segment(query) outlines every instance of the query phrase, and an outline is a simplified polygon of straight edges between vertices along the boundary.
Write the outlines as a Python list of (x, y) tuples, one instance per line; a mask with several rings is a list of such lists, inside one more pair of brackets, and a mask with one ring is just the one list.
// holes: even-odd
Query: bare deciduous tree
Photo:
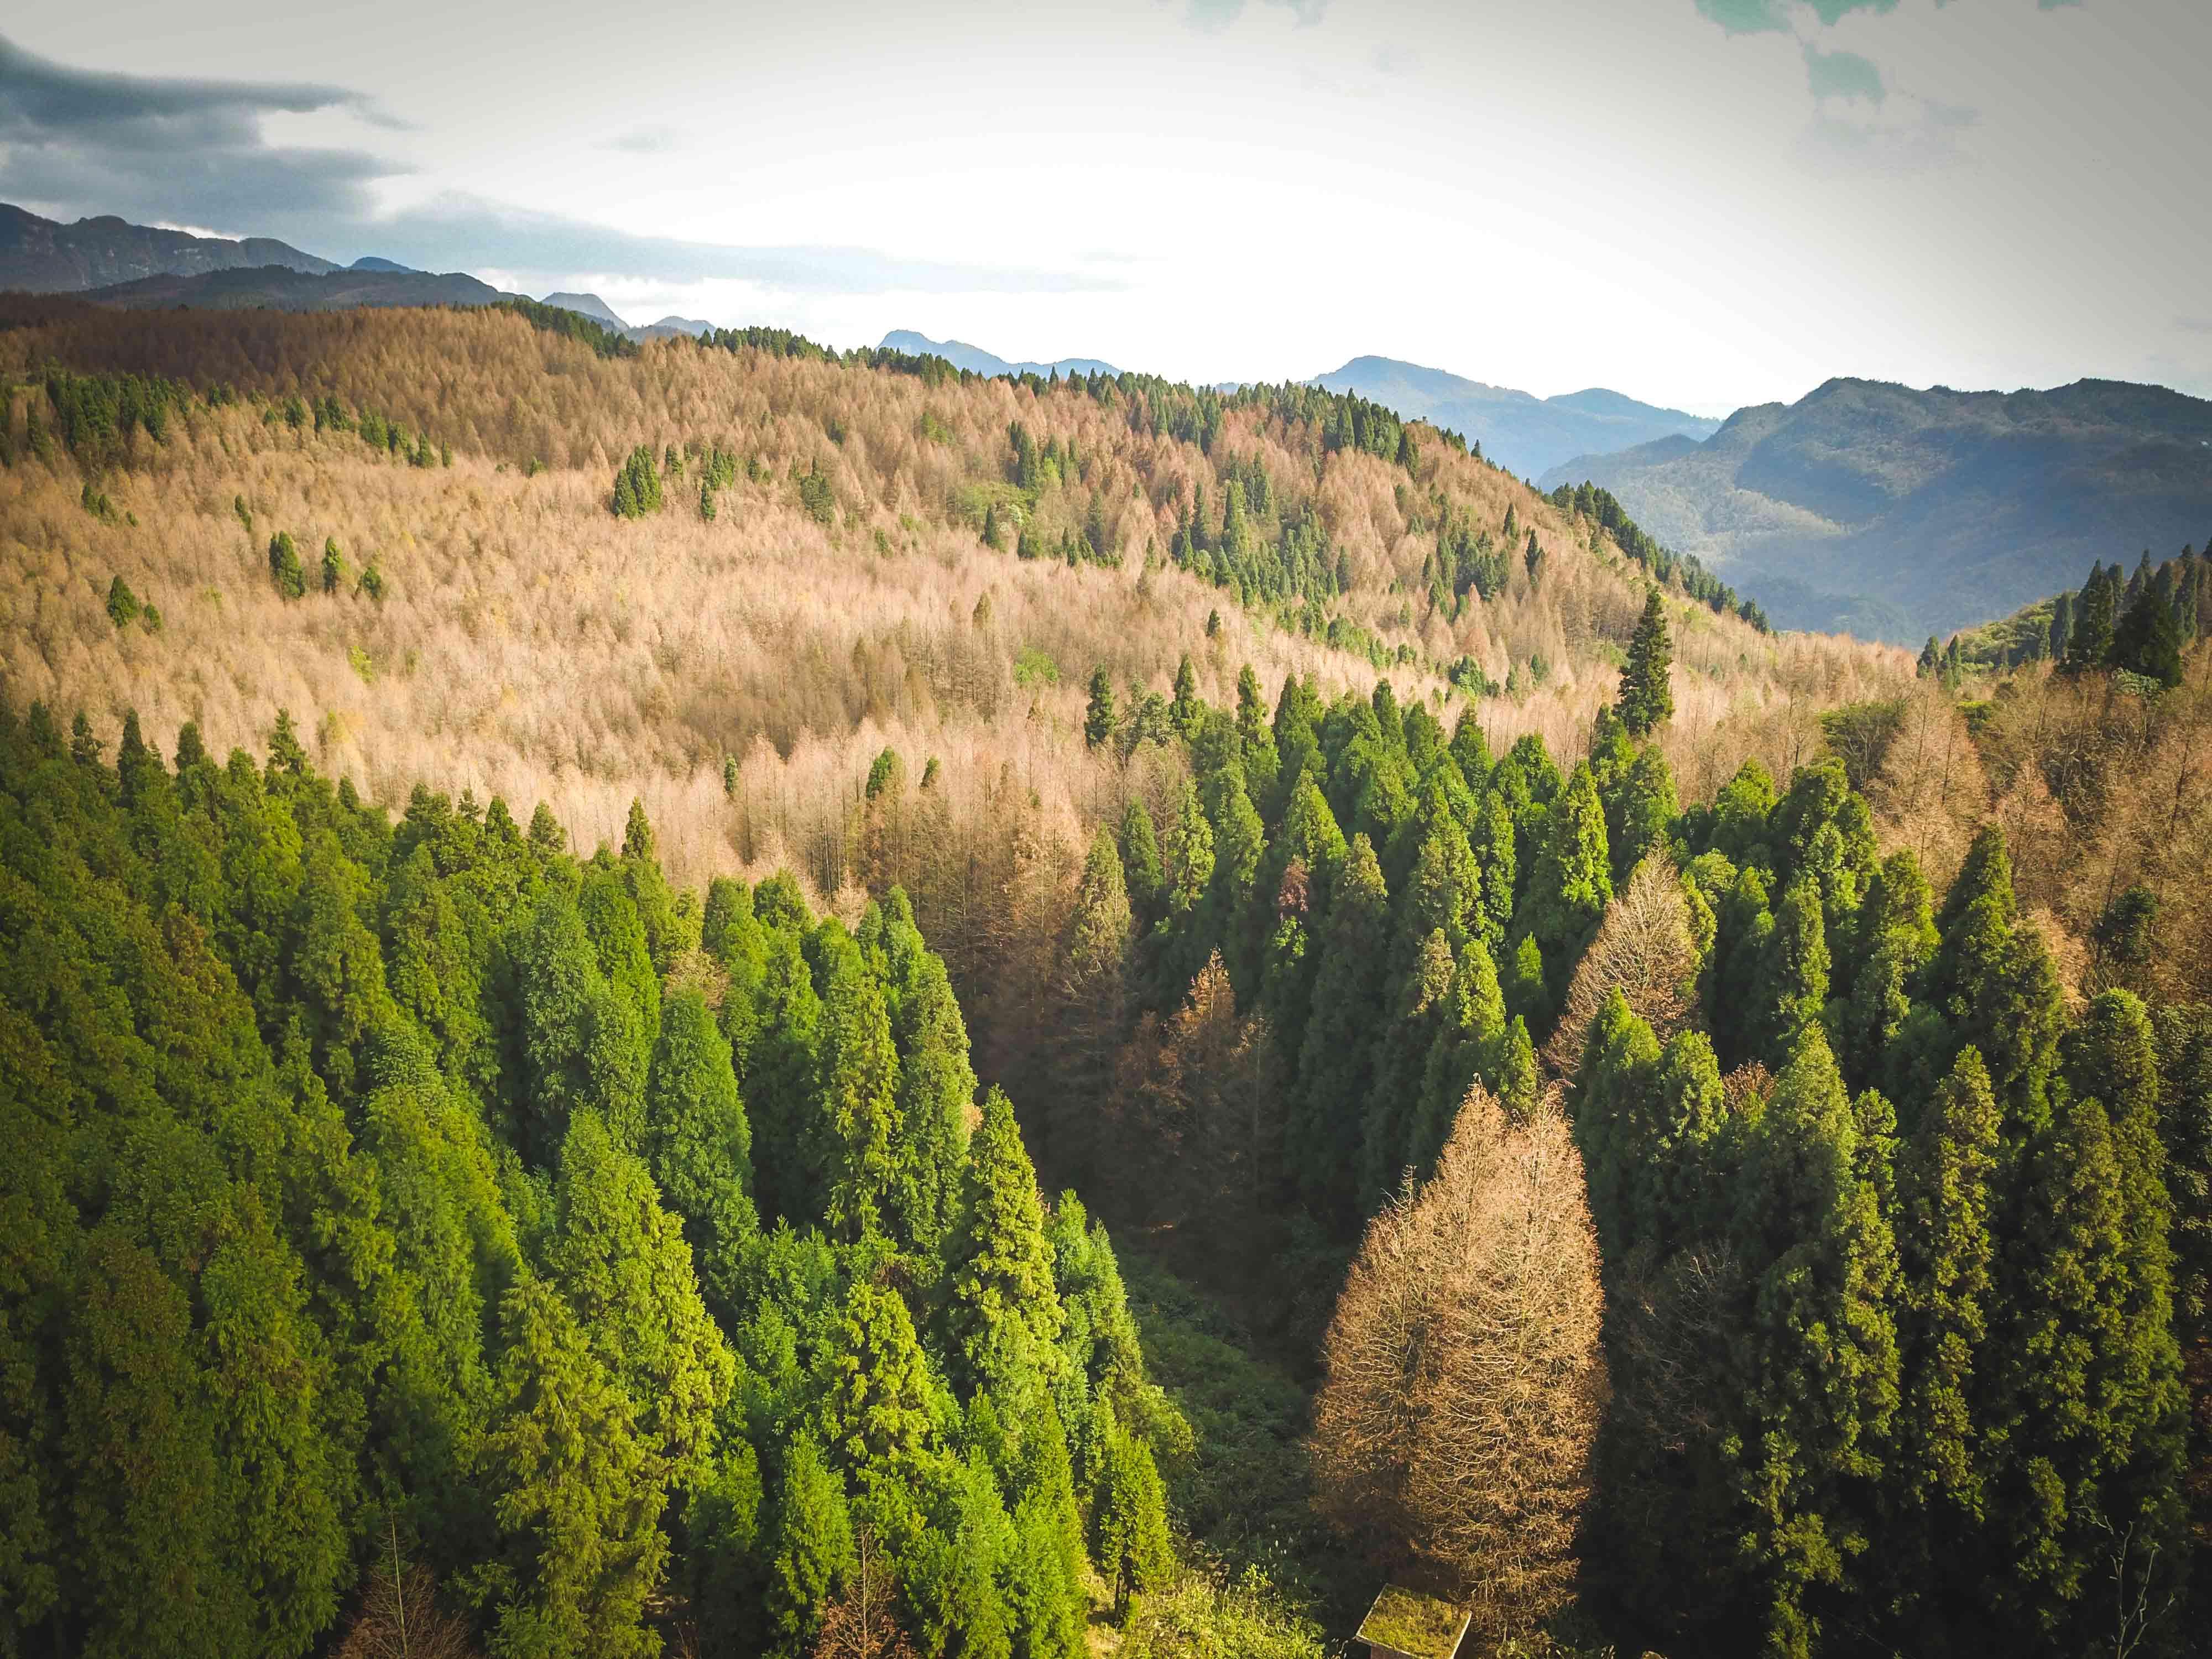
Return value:
[(896, 1585), (878, 1559), (880, 1552), (871, 1532), (862, 1528), (856, 1540), (858, 1569), (848, 1588), (826, 1607), (812, 1652), (812, 1659), (915, 1659), (915, 1650), (895, 1618)]
[(1403, 1194), (1373, 1222), (1342, 1295), (1325, 1347), (1328, 1376), (1316, 1404), (1313, 1447), (1325, 1512), (1389, 1562), (1415, 1565), (1449, 1580), (1474, 1603), (1477, 1622), (1496, 1633), (1525, 1627), (1561, 1602), (1572, 1574), (1574, 1532), (1589, 1490), (1589, 1461), (1607, 1387), (1598, 1339), (1601, 1310), (1597, 1253), (1578, 1157), (1564, 1120), (1548, 1109), (1515, 1127), (1479, 1083), (1470, 1092), (1432, 1179)]
[(389, 1554), (380, 1550), (354, 1624), (335, 1652), (334, 1659), (471, 1659), (474, 1653), (468, 1622), (440, 1607), (435, 1577), (427, 1565), (402, 1559), (395, 1530), (391, 1536)]
[(1642, 860), (1610, 904), (1599, 932), (1575, 971), (1560, 1020), (1545, 1050), (1546, 1060), (1555, 1073), (1571, 1075), (1580, 1063), (1585, 1037), (1611, 989), (1619, 986), (1632, 1011), (1644, 1019), (1662, 1043), (1680, 1026), (1693, 1008), (1697, 951), (1690, 930), (1687, 906), (1671, 860), (1662, 851)]

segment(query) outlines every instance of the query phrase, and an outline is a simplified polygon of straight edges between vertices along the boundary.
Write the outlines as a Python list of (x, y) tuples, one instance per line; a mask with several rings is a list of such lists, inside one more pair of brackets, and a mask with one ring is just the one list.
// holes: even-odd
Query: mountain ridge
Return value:
[(150, 276), (202, 275), (221, 270), (276, 265), (309, 274), (325, 274), (339, 270), (338, 264), (270, 238), (222, 239), (199, 236), (189, 232), (133, 224), (113, 215), (89, 216), (68, 223), (45, 218), (15, 204), (0, 203), (0, 289), (40, 294), (80, 292)]
[(1642, 402), (1606, 387), (1592, 387), (1547, 398), (1400, 359), (1369, 355), (1356, 357), (1311, 382), (1329, 391), (1351, 392), (1480, 441), (1486, 456), (1519, 476), (1533, 478), (1577, 453), (1613, 452), (1674, 434), (1708, 437), (1723, 425), (1719, 421)]
[(1539, 481), (1547, 489), (1587, 480), (1608, 489), (1651, 535), (1754, 592), (1784, 625), (1853, 630), (1901, 643), (1988, 621), (2059, 588), (2093, 561), (2176, 548), (2212, 527), (2212, 404), (2162, 387), (2092, 378), (2048, 389), (1972, 392), (1835, 376), (1796, 403), (1755, 404), (1736, 411), (1712, 436), (1687, 448), (1662, 441), (1608, 454), (1583, 454), (1553, 467)]

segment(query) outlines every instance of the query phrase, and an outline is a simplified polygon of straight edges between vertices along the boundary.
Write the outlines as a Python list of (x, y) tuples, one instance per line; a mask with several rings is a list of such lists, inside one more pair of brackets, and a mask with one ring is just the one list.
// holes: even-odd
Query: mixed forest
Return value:
[(1538, 495), (1437, 430), (1307, 387), (1212, 392), (1132, 376), (989, 381), (897, 352), (836, 354), (773, 330), (639, 344), (527, 313), (118, 314), (15, 301), (0, 352), (0, 1653), (1310, 1656), (1339, 1650), (1380, 1583), (1413, 1584), (1472, 1610), (1480, 1651), (2152, 1654), (2186, 1649), (2212, 1581), (2212, 666), (2203, 560), (2111, 568), (2003, 635), (1907, 653), (1769, 629), (1755, 604), (1650, 541), (1601, 489)]

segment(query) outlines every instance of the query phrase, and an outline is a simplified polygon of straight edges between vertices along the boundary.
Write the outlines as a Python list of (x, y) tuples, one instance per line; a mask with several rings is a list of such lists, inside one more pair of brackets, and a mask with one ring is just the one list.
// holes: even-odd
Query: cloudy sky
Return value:
[(1084, 0), (696, 4), (197, 3), (77, 2), (17, 12), (0, 40), (0, 197), (58, 218), (103, 213), (233, 234), (271, 234), (341, 260), (372, 252), (531, 292), (588, 288), (635, 322), (667, 313), (788, 325), (845, 346), (905, 326), (1019, 357), (1086, 356), (1194, 380), (1304, 378), (1361, 353), (1385, 353), (1546, 395), (1598, 385), (1704, 413), (1802, 394), (1835, 374), (2004, 390), (2097, 376), (2154, 380), (2212, 397), (2212, 121), (2204, 100), (2212, 7), (2185, 0)]

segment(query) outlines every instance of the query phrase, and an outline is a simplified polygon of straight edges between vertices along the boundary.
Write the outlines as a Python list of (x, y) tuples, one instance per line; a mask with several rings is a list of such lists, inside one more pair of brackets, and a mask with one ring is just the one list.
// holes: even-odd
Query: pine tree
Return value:
[(1645, 737), (1672, 716), (1673, 706), (1670, 676), (1672, 649), (1666, 617), (1665, 602), (1656, 586), (1648, 588), (1645, 605), (1632, 641), (1622, 673), (1617, 705), (1622, 723), (1632, 736)]

